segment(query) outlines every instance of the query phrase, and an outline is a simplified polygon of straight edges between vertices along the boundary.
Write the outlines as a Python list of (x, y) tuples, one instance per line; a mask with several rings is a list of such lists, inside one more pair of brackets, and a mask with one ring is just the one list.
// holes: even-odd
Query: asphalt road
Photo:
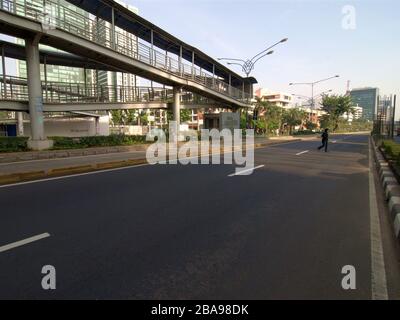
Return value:
[[(229, 176), (236, 171), (234, 165), (171, 165), (143, 166), (0, 188), (0, 247), (40, 234), (49, 233), (49, 237), (0, 253), (0, 299), (297, 299), (370, 299), (372, 295), (369, 172), (368, 136), (356, 135), (333, 136), (329, 153), (316, 151), (319, 141), (302, 141), (256, 150), (256, 166), (265, 165), (248, 176)], [(357, 289), (346, 291), (341, 288), (342, 268), (345, 264), (354, 266), (357, 273)], [(44, 291), (41, 286), (43, 265), (52, 265), (56, 268), (57, 290)], [(383, 243), (386, 263), (397, 260), (396, 247)], [(387, 279), (395, 282), (398, 268), (392, 265), (386, 267), (393, 275)], [(386, 213), (384, 203), (378, 196), (380, 216)], [(390, 226), (381, 226), (384, 234), (390, 234)], [(386, 283), (391, 299), (391, 283)]]

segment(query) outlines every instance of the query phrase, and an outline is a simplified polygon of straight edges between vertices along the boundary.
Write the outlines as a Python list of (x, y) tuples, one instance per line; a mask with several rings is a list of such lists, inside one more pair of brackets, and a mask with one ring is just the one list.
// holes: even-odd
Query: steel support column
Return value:
[(114, 7), (111, 7), (111, 21), (112, 19), (111, 28), (112, 28), (111, 33), (112, 48), (115, 50), (116, 49), (116, 45), (115, 28), (115, 16)]
[(3, 86), (4, 86), (2, 94), (5, 99), (7, 98), (7, 88), (6, 71), (5, 59), (4, 48), (4, 44), (2, 47), (2, 68), (3, 82)]
[(173, 106), (173, 121), (176, 121), (178, 130), (179, 130), (180, 122), (180, 108), (181, 100), (180, 102), (181, 92), (181, 88), (179, 87), (174, 87), (173, 90), (173, 95), (174, 99)]
[(181, 76), (182, 76), (184, 72), (184, 67), (183, 69), (182, 63), (183, 57), (182, 59), (183, 53), (183, 49), (181, 45), (180, 47), (179, 62), (179, 71)]

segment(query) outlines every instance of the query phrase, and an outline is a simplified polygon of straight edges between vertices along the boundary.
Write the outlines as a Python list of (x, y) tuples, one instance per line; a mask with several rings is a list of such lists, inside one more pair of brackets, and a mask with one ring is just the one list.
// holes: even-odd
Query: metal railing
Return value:
[(206, 87), (242, 102), (249, 102), (251, 96), (242, 90), (232, 86), (194, 65), (188, 65), (165, 54), (156, 50), (154, 47), (143, 43), (134, 35), (117, 27), (112, 28), (108, 22), (97, 18), (92, 18), (89, 14), (83, 15), (69, 8), (63, 6), (53, 0), (44, 0), (39, 2), (35, 2), (24, 0), (0, 0), (0, 9), (5, 11), (37, 21), (41, 22), (44, 27), (51, 28), (57, 28), (114, 50), (117, 52), (155, 67), (156, 68), (173, 74), (182, 78), (189, 79), (199, 83)]
[[(159, 87), (133, 86), (121, 86), (103, 85), (76, 83), (48, 82), (42, 81), (42, 88), (43, 102), (48, 103), (142, 103), (159, 102), (168, 103), (173, 101), (173, 90), (168, 88)], [(8, 76), (4, 78), (0, 76), (0, 100), (23, 101), (25, 102), (29, 100), (28, 93), (27, 79), (18, 77)], [(181, 102), (188, 104), (215, 104), (212, 100), (190, 92), (182, 91), (181, 96)]]

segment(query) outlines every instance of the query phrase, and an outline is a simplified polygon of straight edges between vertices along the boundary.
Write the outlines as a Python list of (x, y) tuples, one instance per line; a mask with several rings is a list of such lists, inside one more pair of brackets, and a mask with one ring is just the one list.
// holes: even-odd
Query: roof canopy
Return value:
[(182, 47), (182, 57), (188, 61), (192, 61), (192, 55), (194, 52), (194, 63), (198, 66), (207, 71), (213, 74), (213, 66), (215, 66), (215, 75), (228, 81), (230, 73), (233, 86), (241, 86), (243, 81), (249, 80), (257, 82), (254, 78), (244, 78), (239, 75), (206, 54), (194, 47), (187, 44), (145, 19), (141, 17), (125, 7), (112, 0), (67, 0), (67, 1), (88, 12), (110, 23), (112, 22), (112, 8), (114, 8), (114, 22), (116, 26), (150, 43), (151, 41), (151, 31), (153, 31), (153, 42), (154, 46), (171, 53), (175, 54), (179, 56), (180, 52), (180, 47)]

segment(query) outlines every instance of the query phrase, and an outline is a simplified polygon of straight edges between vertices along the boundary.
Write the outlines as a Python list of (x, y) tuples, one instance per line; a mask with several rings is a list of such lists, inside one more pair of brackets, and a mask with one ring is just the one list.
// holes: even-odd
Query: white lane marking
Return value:
[(295, 155), (298, 156), (309, 152), (309, 150), (305, 150), (305, 151), (300, 152)]
[(12, 243), (5, 245), (0, 247), (0, 253), (28, 244), (51, 236), (50, 235), (49, 233), (44, 233), (39, 235), (38, 235), (22, 240)]
[[(127, 166), (119, 168), (108, 169), (92, 171), (93, 172), (82, 173), (62, 176), (58, 177), (48, 178), (30, 181), (14, 183), (12, 184), (0, 185), (0, 189), (3, 188), (25, 185), (43, 182), (57, 180), (65, 179), (82, 176), (97, 174), (116, 171), (123, 170), (131, 169), (133, 168), (146, 166), (150, 166), (150, 164), (146, 163), (147, 164), (143, 164)], [(291, 142), (266, 146), (258, 148), (256, 149), (261, 149), (269, 147), (273, 147), (291, 143), (302, 142), (300, 141), (294, 141), (292, 142)], [(186, 159), (196, 158), (200, 157), (198, 156), (194, 157), (189, 157)], [(233, 153), (233, 151), (229, 151), (231, 152), (225, 152), (228, 153)], [(224, 154), (226, 153), (222, 153), (220, 154)], [(163, 164), (162, 162), (159, 164)], [(48, 159), (43, 159), (46, 160)]]
[(252, 168), (244, 170), (242, 170), (236, 173), (236, 172), (232, 174), (228, 175), (228, 177), (232, 177), (240, 175), (242, 175), (247, 172), (252, 171), (259, 169), (263, 167), (265, 167), (265, 165), (262, 165)]
[(375, 181), (373, 173), (374, 168), (372, 158), (371, 142), (370, 141), (369, 150), (369, 193), (370, 215), (370, 227), (371, 249), (371, 284), (372, 300), (388, 300), (388, 296), (386, 275), (382, 243), (380, 224), (379, 214), (376, 196)]
[(333, 140), (332, 143), (335, 143), (333, 144), (337, 143), (337, 140)]

